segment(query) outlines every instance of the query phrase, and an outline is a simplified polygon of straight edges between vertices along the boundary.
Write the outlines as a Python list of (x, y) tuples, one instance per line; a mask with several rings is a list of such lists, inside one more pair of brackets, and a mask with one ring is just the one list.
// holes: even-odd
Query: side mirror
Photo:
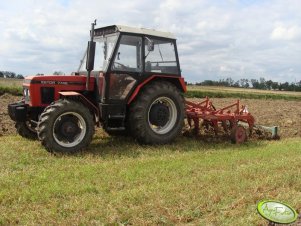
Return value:
[(86, 67), (87, 71), (92, 71), (94, 68), (94, 64), (95, 52), (96, 42), (92, 41), (89, 41), (88, 43), (87, 56)]
[(154, 51), (154, 41), (153, 41), (149, 39), (148, 40), (148, 47), (147, 45), (148, 49), (149, 53), (150, 51)]

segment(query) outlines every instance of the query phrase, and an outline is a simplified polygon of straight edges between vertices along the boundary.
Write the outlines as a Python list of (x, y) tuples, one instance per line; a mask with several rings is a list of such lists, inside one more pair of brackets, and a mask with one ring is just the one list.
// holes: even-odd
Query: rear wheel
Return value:
[(36, 128), (31, 122), (27, 121), (25, 122), (16, 122), (15, 127), (19, 135), (20, 135), (25, 138), (34, 140), (38, 138)]
[(92, 139), (94, 132), (94, 124), (93, 117), (89, 110), (85, 106), (78, 102), (65, 99), (61, 99), (48, 106), (41, 115), (39, 120), (38, 127), (38, 134), (39, 138), (48, 151), (53, 152), (53, 151), (69, 153), (75, 152), (85, 148), (89, 145)]
[(184, 121), (184, 100), (178, 89), (172, 84), (168, 82), (153, 82), (145, 87), (130, 108), (129, 124), (131, 132), (138, 141), (145, 144), (162, 144), (171, 142), (176, 137), (179, 135), (182, 129)]

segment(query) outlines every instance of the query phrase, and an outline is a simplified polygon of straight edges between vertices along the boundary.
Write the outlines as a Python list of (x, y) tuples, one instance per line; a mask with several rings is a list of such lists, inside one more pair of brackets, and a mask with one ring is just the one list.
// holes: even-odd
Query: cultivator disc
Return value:
[(246, 130), (243, 126), (239, 125), (235, 127), (234, 127), (231, 132), (231, 142), (236, 144), (240, 144), (245, 142), (247, 139), (247, 134)]

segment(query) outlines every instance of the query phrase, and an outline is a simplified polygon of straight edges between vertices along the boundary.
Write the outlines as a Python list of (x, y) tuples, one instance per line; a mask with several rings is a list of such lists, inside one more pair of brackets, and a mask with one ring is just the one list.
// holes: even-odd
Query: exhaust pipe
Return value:
[(86, 69), (88, 73), (86, 79), (86, 89), (88, 92), (89, 88), (89, 85), (91, 72), (94, 68), (94, 64), (95, 52), (96, 42), (94, 42), (94, 28), (96, 24), (96, 18), (95, 20), (91, 25), (90, 37), (91, 37), (90, 41), (88, 43), (87, 52)]

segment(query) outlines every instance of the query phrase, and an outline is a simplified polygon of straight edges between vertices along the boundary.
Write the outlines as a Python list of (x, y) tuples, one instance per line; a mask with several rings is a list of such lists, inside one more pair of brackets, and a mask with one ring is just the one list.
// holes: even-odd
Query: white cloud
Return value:
[(276, 27), (275, 27), (271, 35), (271, 39), (276, 40), (295, 40), (300, 37), (301, 32), (301, 28), (298, 26), (293, 26), (285, 27), (284, 25), (280, 25)]

